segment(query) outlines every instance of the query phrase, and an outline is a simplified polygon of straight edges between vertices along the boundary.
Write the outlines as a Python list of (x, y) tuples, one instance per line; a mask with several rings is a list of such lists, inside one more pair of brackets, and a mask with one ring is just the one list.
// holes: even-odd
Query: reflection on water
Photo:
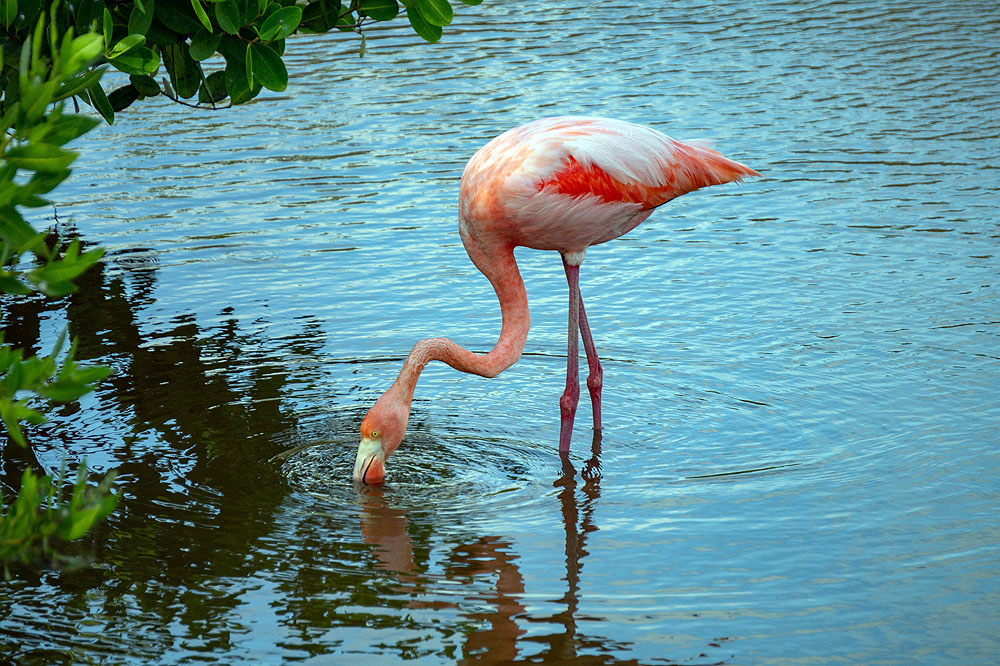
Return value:
[[(1000, 66), (989, 50), (1000, 28), (991, 3), (603, 3), (581, 7), (545, 0), (522, 16), (495, 2), (462, 11), (443, 45), (421, 47), (404, 29), (372, 32), (364, 60), (348, 42), (328, 37), (290, 40), (293, 89), (218, 116), (150, 102), (90, 139), (57, 204), (65, 232), (110, 249), (105, 262), (65, 301), (0, 301), (5, 338), (32, 350), (45, 350), (64, 326), (79, 340), (80, 355), (114, 366), (115, 374), (78, 407), (57, 408), (52, 422), (33, 431), (36, 456), (6, 445), (0, 482), (9, 490), (25, 465), (52, 471), (66, 457), (121, 471), (122, 508), (93, 538), (94, 567), (0, 586), (0, 661), (19, 663), (394, 663), (398, 661), (581, 664), (990, 663), (998, 652), (1000, 535), (995, 528), (999, 360), (996, 218)], [(415, 339), (443, 334), (478, 352), (490, 349), (499, 333), (499, 313), (491, 287), (468, 261), (455, 230), (457, 182), (466, 158), (500, 130), (548, 113), (589, 113), (645, 122), (680, 138), (710, 137), (727, 153), (769, 174), (766, 180), (679, 198), (634, 232), (589, 254), (580, 276), (605, 374), (603, 434), (579, 431), (569, 456), (558, 455), (558, 399), (565, 371), (565, 282), (556, 256), (519, 249), (534, 325), (522, 360), (493, 381), (431, 365), (420, 379), (406, 442), (394, 456), (386, 488), (357, 490), (349, 480), (360, 417), (393, 378)]]
[(482, 579), (489, 579), (492, 587), (474, 596), (483, 607), (473, 612), (458, 613), (467, 627), (460, 653), (468, 662), (483, 661), (498, 663), (513, 660), (517, 655), (517, 640), (524, 632), (520, 630), (514, 618), (523, 614), (525, 609), (519, 600), (525, 591), (523, 578), (517, 566), (517, 556), (512, 551), (512, 544), (497, 536), (481, 537), (470, 542), (457, 545), (444, 556), (444, 571), (438, 576), (431, 576), (414, 561), (413, 545), (407, 531), (409, 526), (406, 511), (385, 506), (382, 488), (365, 489), (361, 530), (365, 542), (373, 546), (377, 560), (376, 567), (397, 577), (400, 584), (394, 590), (397, 596), (408, 596), (414, 600), (407, 607), (415, 609), (460, 609), (456, 602), (433, 600), (433, 591), (422, 581), (427, 578), (436, 584), (443, 581), (466, 587), (482, 587)]
[[(600, 496), (600, 437), (593, 438), (593, 454), (578, 473), (568, 455), (561, 455), (562, 473), (555, 484), (564, 533), (564, 570), (560, 579), (565, 588), (563, 595), (547, 600), (554, 608), (550, 615), (535, 617), (529, 613), (527, 597), (531, 596), (520, 568), (516, 545), (502, 535), (471, 535), (459, 537), (438, 552), (428, 552), (426, 543), (416, 543), (411, 534), (427, 534), (421, 526), (411, 524), (409, 510), (393, 504), (390, 491), (383, 487), (360, 487), (360, 532), (364, 542), (372, 547), (373, 565), (393, 580), (393, 598), (409, 600), (403, 605), (408, 611), (452, 611), (464, 627), (453, 655), (457, 663), (517, 663), (520, 658), (526, 662), (556, 663), (575, 660), (583, 653), (605, 653), (604, 664), (625, 663), (611, 656), (624, 645), (608, 636), (588, 636), (579, 629), (577, 619), (580, 609), (581, 572), (587, 554), (587, 536), (598, 530), (594, 515)], [(447, 593), (448, 589), (462, 590), (461, 600)], [(710, 643), (704, 647), (709, 651), (722, 646)], [(524, 619), (538, 628), (522, 627)], [(415, 647), (411, 656), (422, 656)]]

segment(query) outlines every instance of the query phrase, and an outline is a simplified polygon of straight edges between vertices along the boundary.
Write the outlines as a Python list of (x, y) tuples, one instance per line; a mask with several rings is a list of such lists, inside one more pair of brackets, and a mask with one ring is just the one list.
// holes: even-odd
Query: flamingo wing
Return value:
[(474, 225), (477, 218), (493, 220), (493, 231), (516, 245), (555, 250), (575, 256), (593, 245), (621, 236), (647, 218), (656, 207), (680, 195), (710, 185), (720, 184), (759, 174), (702, 144), (676, 141), (650, 128), (618, 120), (578, 117), (557, 117), (538, 120), (508, 131), (487, 144), (470, 161), (462, 178), (463, 220)]
[(536, 159), (524, 167), (536, 169), (535, 186), (538, 191), (548, 190), (572, 196), (595, 195), (604, 201), (638, 203), (644, 208), (654, 208), (676, 197), (699, 188), (739, 180), (758, 172), (726, 158), (703, 142), (680, 142), (648, 127), (611, 119), (563, 117), (542, 120), (528, 125), (525, 139), (536, 148)]

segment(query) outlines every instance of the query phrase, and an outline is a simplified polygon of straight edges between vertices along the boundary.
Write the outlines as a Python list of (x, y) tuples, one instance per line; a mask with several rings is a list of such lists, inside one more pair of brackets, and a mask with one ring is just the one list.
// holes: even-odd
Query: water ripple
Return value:
[[(55, 192), (60, 224), (109, 251), (66, 310), (27, 303), (2, 310), (5, 337), (53, 337), (68, 325), (82, 355), (113, 365), (116, 374), (77, 408), (60, 408), (37, 434), (39, 464), (53, 470), (65, 455), (86, 454), (100, 470), (121, 466), (126, 507), (97, 554), (102, 567), (2, 593), (0, 661), (161, 663), (397, 660), (590, 663), (924, 663), (987, 663), (997, 652), (995, 509), (1000, 338), (996, 260), (1000, 146), (995, 2), (705, 2), (545, 2), (462, 7), (439, 45), (424, 45), (405, 23), (372, 26), (363, 59), (351, 34), (294, 37), (287, 42), (290, 89), (218, 115), (149, 100), (83, 139), (73, 176)], [(580, 281), (605, 373), (604, 432), (595, 444), (584, 390), (571, 454), (558, 456), (559, 400), (565, 374), (566, 284), (556, 255), (518, 249), (531, 307), (532, 331), (520, 363), (489, 382), (433, 363), (420, 378), (408, 438), (390, 460), (385, 488), (356, 490), (350, 478), (360, 417), (392, 380), (416, 339), (443, 334), (480, 353), (493, 347), (501, 325), (495, 294), (466, 256), (456, 232), (457, 185), (464, 162), (485, 140), (527, 119), (554, 113), (588, 113), (645, 122), (679, 138), (705, 138), (766, 174), (766, 179), (694, 193), (671, 202), (628, 236), (590, 251)]]

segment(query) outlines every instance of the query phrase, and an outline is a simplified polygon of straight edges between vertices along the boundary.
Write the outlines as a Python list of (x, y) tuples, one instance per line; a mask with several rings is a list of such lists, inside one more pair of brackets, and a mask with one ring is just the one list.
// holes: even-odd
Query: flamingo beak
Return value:
[(365, 485), (379, 485), (384, 482), (385, 474), (385, 453), (378, 438), (362, 438), (358, 448), (353, 475), (355, 482)]

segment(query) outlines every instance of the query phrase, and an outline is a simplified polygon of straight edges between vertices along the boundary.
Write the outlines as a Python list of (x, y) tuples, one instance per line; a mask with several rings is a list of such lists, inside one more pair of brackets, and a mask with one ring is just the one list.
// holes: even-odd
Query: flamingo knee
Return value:
[(599, 397), (603, 386), (603, 373), (602, 368), (599, 366), (591, 371), (586, 381), (588, 388), (593, 396), (596, 393)]
[(565, 418), (568, 414), (571, 418), (575, 413), (579, 401), (580, 387), (578, 382), (568, 383), (560, 399), (560, 409), (561, 415)]
[(566, 387), (560, 399), (560, 408), (561, 418), (559, 451), (565, 453), (569, 451), (572, 437), (573, 426), (579, 398), (580, 388), (578, 381), (572, 381), (568, 380)]
[(587, 385), (590, 393), (593, 412), (593, 421), (595, 433), (599, 433), (602, 428), (601, 408), (602, 402), (603, 372), (599, 364), (595, 369), (592, 370), (587, 379)]

